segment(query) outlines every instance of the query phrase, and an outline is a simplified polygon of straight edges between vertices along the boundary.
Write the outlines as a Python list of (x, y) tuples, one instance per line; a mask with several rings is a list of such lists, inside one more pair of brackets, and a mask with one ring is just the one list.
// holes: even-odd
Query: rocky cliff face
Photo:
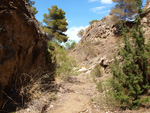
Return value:
[[(117, 25), (116, 27), (117, 20), (118, 19), (114, 17), (116, 16), (110, 15), (108, 15), (101, 20), (102, 21), (96, 22), (91, 25), (86, 29), (84, 34), (80, 42), (82, 43), (83, 42), (86, 40), (87, 41), (94, 41), (107, 38), (107, 37), (114, 36), (116, 33)], [(114, 20), (115, 18), (116, 20)]]
[[(94, 23), (87, 28), (81, 40), (74, 50), (72, 51), (74, 56), (81, 65), (88, 65), (93, 66), (97, 64), (99, 64), (103, 67), (105, 68), (114, 61), (113, 58), (116, 53), (117, 56), (117, 50), (118, 44), (121, 40), (121, 38), (118, 34), (118, 30), (117, 19), (112, 15), (108, 15), (98, 22)], [(142, 23), (145, 27), (143, 28), (145, 32), (146, 42), (147, 42), (149, 38), (150, 28), (149, 19), (150, 21), (150, 2), (146, 4), (145, 8), (144, 8), (146, 12), (144, 14), (142, 19)], [(132, 23), (127, 23), (127, 25), (132, 26)]]
[(54, 67), (50, 59), (48, 58), (49, 54), (47, 51), (47, 40), (43, 32), (39, 26), (38, 27), (38, 23), (33, 15), (30, 11), (25, 1), (23, 0), (0, 0), (0, 106), (1, 106), (3, 102), (4, 91), (6, 88), (10, 88), (7, 90), (12, 90), (11, 88), (15, 87), (14, 84), (19, 86), (19, 81), (20, 79), (24, 79), (25, 78), (21, 76), (24, 74), (35, 75), (36, 71), (34, 70), (40, 70), (40, 71), (39, 75), (46, 71), (53, 71)]

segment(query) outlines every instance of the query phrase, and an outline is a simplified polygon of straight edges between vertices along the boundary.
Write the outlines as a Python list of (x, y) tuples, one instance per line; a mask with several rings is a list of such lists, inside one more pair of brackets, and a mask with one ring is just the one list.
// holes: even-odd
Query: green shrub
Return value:
[(102, 73), (100, 65), (98, 63), (98, 66), (97, 64), (91, 72), (91, 76), (92, 75), (95, 77), (102, 77)]
[(136, 17), (138, 18), (135, 21), (135, 26), (132, 28), (123, 28), (122, 30), (122, 34), (124, 37), (124, 47), (120, 49), (120, 55), (123, 60), (124, 61), (120, 64), (118, 60), (115, 57), (115, 62), (113, 66), (112, 67), (112, 71), (113, 77), (111, 82), (114, 90), (114, 97), (120, 102), (120, 106), (123, 108), (126, 108), (131, 109), (140, 107), (142, 103), (145, 103), (149, 101), (149, 97), (145, 98), (143, 98), (143, 95), (147, 95), (150, 88), (150, 84), (149, 86), (150, 81), (148, 77), (150, 76), (150, 72), (149, 68), (150, 66), (148, 63), (149, 59), (150, 61), (150, 57), (148, 54), (150, 50), (146, 44), (145, 45), (145, 41), (144, 32), (142, 31), (141, 20), (140, 22), (140, 17)]
[(100, 80), (96, 83), (97, 87), (96, 87), (98, 91), (102, 93), (103, 91), (103, 85), (101, 80)]
[(72, 49), (76, 46), (76, 42), (72, 40), (68, 40), (65, 44), (65, 47), (67, 50)]
[(89, 24), (91, 25), (96, 22), (99, 22), (99, 20), (95, 20), (97, 19), (90, 21)]
[(112, 87), (109, 81), (111, 80), (109, 78), (107, 81), (103, 81), (99, 78), (100, 79), (93, 78), (94, 83), (96, 84), (96, 88), (99, 93), (99, 96), (94, 100), (98, 102), (96, 102), (100, 107), (100, 109), (109, 110), (107, 109), (114, 111), (112, 110), (116, 110), (116, 108), (117, 108), (119, 104), (115, 97), (113, 96), (113, 92)]
[[(67, 51), (68, 50), (66, 50), (58, 44), (56, 42), (52, 42), (50, 40), (48, 45), (49, 47), (48, 51), (52, 54), (51, 59), (52, 57), (52, 61), (56, 63), (56, 66), (55, 75), (58, 76), (63, 79), (68, 79), (69, 76), (78, 75), (78, 74), (74, 69), (74, 67), (78, 66), (76, 64), (76, 62), (73, 57), (69, 56), (68, 57)], [(54, 50), (51, 50), (52, 47), (54, 47)]]
[(93, 81), (96, 85), (96, 87), (99, 92), (103, 92), (103, 86), (102, 81), (97, 79), (97, 77), (102, 77), (102, 73), (100, 65), (99, 64), (95, 66), (91, 72), (92, 78), (93, 76)]

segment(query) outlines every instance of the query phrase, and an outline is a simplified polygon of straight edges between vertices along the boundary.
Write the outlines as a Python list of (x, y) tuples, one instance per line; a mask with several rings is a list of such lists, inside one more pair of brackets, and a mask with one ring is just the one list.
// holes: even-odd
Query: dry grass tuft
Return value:
[[(43, 99), (40, 97), (47, 95), (47, 98), (52, 96), (53, 93), (51, 93), (56, 91), (56, 88), (53, 82), (52, 81), (54, 80), (53, 75), (53, 73), (42, 71), (44, 69), (36, 69), (34, 70), (28, 74), (24, 73), (19, 76), (15, 79), (14, 85), (10, 88), (3, 92), (5, 96), (6, 97), (5, 102), (3, 105), (2, 110), (7, 110), (5, 111), (12, 112), (21, 109), (23, 107), (27, 107), (29, 103), (33, 100), (39, 99), (39, 98)], [(42, 102), (47, 103), (47, 99), (46, 99)]]

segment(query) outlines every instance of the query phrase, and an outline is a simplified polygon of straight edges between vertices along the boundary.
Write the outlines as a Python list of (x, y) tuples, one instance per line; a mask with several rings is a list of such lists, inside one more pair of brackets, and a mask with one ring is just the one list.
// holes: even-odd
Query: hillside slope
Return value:
[(116, 23), (118, 22), (114, 22), (113, 19), (114, 17), (111, 15), (109, 15), (105, 17), (100, 21), (98, 22), (93, 24), (86, 29), (84, 34), (82, 38), (73, 51), (72, 51), (74, 55), (78, 62), (82, 65), (90, 65), (90, 66), (98, 64), (107, 65), (112, 62), (113, 58), (113, 56), (117, 48), (118, 42), (119, 42), (119, 38), (117, 35), (117, 28)]

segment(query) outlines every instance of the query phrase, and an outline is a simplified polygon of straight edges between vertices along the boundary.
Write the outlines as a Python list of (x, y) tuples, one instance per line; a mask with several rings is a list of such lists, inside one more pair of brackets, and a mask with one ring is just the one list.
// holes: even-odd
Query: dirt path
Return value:
[[(56, 89), (58, 90), (56, 94), (54, 94), (53, 100), (51, 96), (49, 96), (50, 92), (45, 94), (46, 95), (41, 94), (39, 99), (33, 99), (30, 103), (27, 108), (19, 110), (19, 111), (15, 113), (150, 113), (150, 109), (143, 109), (143, 108), (137, 111), (128, 110), (122, 111), (117, 110), (113, 104), (111, 103), (109, 107), (108, 101), (109, 102), (112, 102), (112, 100), (108, 100), (109, 98), (106, 94), (105, 96), (105, 91), (101, 92), (101, 93), (97, 91), (96, 84), (94, 83), (90, 74), (83, 73), (78, 76), (72, 77), (67, 81), (62, 81), (58, 79), (58, 81), (56, 78), (56, 83), (58, 87)], [(100, 79), (104, 85), (106, 81), (110, 76), (109, 74), (104, 74), (104, 76), (100, 78)], [(50, 100), (52, 99), (53, 101)], [(107, 106), (106, 104), (107, 102)]]
[[(89, 80), (87, 74), (80, 74), (79, 76), (75, 77), (70, 77), (72, 78), (68, 81), (70, 82), (65, 82), (61, 83), (61, 85), (59, 89), (59, 91), (56, 96), (57, 100), (51, 103), (50, 107), (47, 110), (48, 113), (96, 113), (96, 111), (93, 111), (92, 104), (91, 106), (91, 101), (92, 97), (97, 93), (95, 82), (94, 84), (90, 79)], [(101, 112), (97, 111), (97, 113), (103, 113), (101, 110)]]
[(107, 113), (100, 109), (97, 104), (94, 100), (99, 94), (96, 87), (97, 85), (94, 83), (90, 74), (85, 72), (81, 72), (81, 74), (77, 76), (72, 76), (66, 81), (61, 80), (56, 78), (55, 84), (56, 86), (57, 93), (53, 95), (55, 97), (50, 96), (51, 94), (51, 92), (47, 92), (46, 94), (40, 94), (40, 98), (36, 99), (34, 99), (29, 103), (27, 108), (19, 110), (19, 111), (15, 113)]

